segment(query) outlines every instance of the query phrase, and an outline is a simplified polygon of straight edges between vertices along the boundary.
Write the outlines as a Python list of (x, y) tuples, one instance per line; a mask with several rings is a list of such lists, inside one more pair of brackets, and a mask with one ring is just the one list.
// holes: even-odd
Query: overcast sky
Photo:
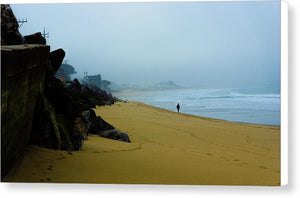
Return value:
[(68, 63), (75, 67), (78, 77), (82, 77), (85, 70), (90, 75), (101, 74), (103, 79), (121, 83), (129, 83), (143, 85), (150, 85), (158, 82), (172, 80), (176, 83), (183, 86), (218, 88), (264, 87), (280, 88), (280, 1), (269, 1), (265, 2), (182, 2), (138, 3), (104, 3), (82, 4), (21, 4), (11, 5), (17, 19), (27, 18), (28, 22), (22, 25), (20, 32), (24, 35), (42, 31), (44, 26), (51, 37), (46, 39), (52, 50), (63, 48), (66, 52)]

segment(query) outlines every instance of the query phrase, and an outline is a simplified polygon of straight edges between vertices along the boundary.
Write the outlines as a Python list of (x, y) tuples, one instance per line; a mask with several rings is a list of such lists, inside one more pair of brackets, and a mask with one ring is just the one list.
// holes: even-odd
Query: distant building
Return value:
[(101, 88), (101, 83), (102, 79), (100, 74), (96, 75), (88, 76), (86, 73), (84, 77), (84, 78), (87, 83), (87, 84), (92, 85), (94, 85), (98, 87), (99, 88)]
[(110, 82), (106, 80), (102, 80), (101, 76), (100, 74), (96, 75), (87, 75), (87, 72), (85, 72), (84, 75), (84, 81), (90, 86), (95, 86), (102, 90), (103, 90), (109, 93), (111, 92), (111, 89), (108, 87), (111, 83)]

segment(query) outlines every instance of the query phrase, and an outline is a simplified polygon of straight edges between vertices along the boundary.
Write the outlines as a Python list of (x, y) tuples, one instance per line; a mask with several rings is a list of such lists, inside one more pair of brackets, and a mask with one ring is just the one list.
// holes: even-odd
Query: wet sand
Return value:
[(132, 143), (121, 142), (100, 137), (96, 135), (90, 135), (83, 145), (82, 151), (71, 152), (51, 150), (34, 146), (29, 147), (24, 157), (3, 180), (17, 182), (52, 182), (85, 183), (148, 184), (172, 184), (257, 185), (280, 185), (280, 127), (237, 123), (177, 113), (136, 102), (118, 103), (111, 106), (97, 107), (96, 113), (118, 129), (128, 134)]

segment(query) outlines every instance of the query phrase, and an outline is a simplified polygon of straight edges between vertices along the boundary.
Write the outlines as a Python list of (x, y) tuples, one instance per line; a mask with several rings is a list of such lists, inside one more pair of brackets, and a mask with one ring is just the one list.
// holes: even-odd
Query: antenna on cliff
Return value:
[(25, 19), (18, 19), (18, 21), (17, 21), (20, 25), (19, 24), (19, 28), (25, 23), (27, 22), (27, 18)]
[(84, 72), (84, 79), (87, 80), (87, 76), (88, 76), (87, 72)]
[(45, 32), (45, 28), (44, 26), (42, 35), (45, 39), (48, 38), (49, 38), (49, 32), (47, 33)]

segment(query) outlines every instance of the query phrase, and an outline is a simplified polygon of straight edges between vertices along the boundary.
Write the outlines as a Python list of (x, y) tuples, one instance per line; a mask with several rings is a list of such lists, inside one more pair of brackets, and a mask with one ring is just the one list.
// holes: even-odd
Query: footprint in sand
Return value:
[(51, 165), (49, 165), (47, 169), (52, 171), (53, 170), (53, 166)]
[(263, 166), (257, 166), (262, 169), (267, 169), (267, 167)]
[(206, 153), (207, 155), (212, 156), (214, 154), (210, 153)]
[(235, 159), (232, 161), (239, 161), (241, 160)]
[(40, 182), (46, 182), (44, 181), (50, 182), (51, 180), (51, 178), (47, 178), (46, 180), (44, 179), (40, 179)]
[(224, 157), (219, 157), (227, 161), (230, 161), (228, 158)]

